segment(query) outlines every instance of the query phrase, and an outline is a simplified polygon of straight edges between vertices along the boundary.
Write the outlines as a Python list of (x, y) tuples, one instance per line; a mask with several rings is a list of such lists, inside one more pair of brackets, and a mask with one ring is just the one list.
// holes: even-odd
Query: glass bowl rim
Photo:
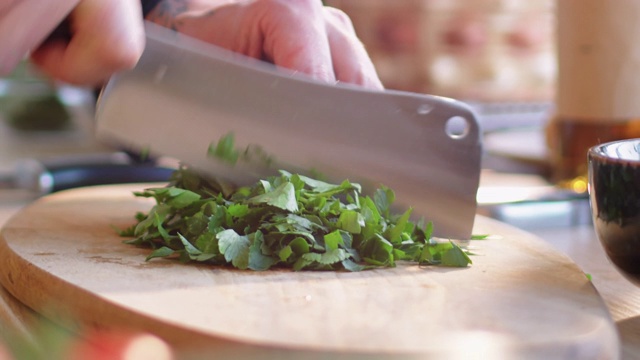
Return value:
[[(608, 142), (596, 145), (589, 149), (588, 154), (589, 159), (597, 159), (600, 161), (615, 162), (631, 164), (640, 167), (640, 138), (634, 138), (632, 139), (627, 139)], [(618, 152), (615, 156), (612, 152), (608, 152), (604, 149), (610, 148), (619, 149), (623, 144), (627, 145), (624, 150), (628, 150), (628, 154), (632, 154), (636, 156), (626, 156)]]

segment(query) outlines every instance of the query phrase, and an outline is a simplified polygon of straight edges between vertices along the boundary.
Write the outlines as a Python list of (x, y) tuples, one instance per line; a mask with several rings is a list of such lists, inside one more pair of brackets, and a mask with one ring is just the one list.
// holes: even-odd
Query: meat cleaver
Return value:
[[(271, 64), (228, 51), (147, 22), (145, 51), (136, 67), (111, 78), (100, 94), (96, 110), (98, 139), (133, 151), (148, 151), (151, 156), (168, 156), (224, 180), (245, 186), (282, 169), (292, 173), (324, 175), (327, 180), (337, 182), (347, 179), (361, 184), (365, 193), (384, 185), (395, 191), (397, 207), (414, 207), (414, 213), (434, 223), (434, 236), (462, 240), (470, 238), (476, 212), (481, 156), (481, 132), (474, 114), (464, 103), (442, 97), (392, 90), (371, 90), (348, 84), (328, 84)], [(228, 159), (212, 156), (209, 147), (231, 137), (238, 152), (263, 154), (230, 164)]]

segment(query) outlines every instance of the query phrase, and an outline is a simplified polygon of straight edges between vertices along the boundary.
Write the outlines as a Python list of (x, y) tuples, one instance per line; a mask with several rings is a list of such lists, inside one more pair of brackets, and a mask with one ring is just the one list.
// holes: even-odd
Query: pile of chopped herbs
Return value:
[(333, 184), (280, 170), (280, 175), (259, 181), (254, 185), (230, 190), (215, 180), (204, 178), (184, 166), (174, 173), (167, 187), (152, 188), (134, 194), (138, 197), (154, 198), (156, 203), (147, 214), (138, 213), (136, 225), (121, 232), (121, 236), (134, 237), (124, 242), (154, 249), (146, 259), (163, 258), (178, 258), (185, 263), (191, 261), (232, 266), (239, 269), (265, 270), (275, 267), (291, 268), (295, 270), (340, 270), (357, 271), (380, 267), (394, 267), (397, 261), (410, 261), (422, 265), (465, 267), (471, 263), (467, 253), (452, 241), (437, 241), (432, 238), (432, 223), (422, 220), (415, 222), (410, 220), (412, 208), (401, 214), (393, 214), (391, 208), (394, 198), (393, 190), (385, 187), (378, 188), (372, 196), (363, 196), (360, 185), (345, 180), (340, 184)]

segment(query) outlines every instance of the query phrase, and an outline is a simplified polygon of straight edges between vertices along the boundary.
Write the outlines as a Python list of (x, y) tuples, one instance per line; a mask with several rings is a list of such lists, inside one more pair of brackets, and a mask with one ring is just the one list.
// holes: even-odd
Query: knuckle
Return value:
[(339, 9), (332, 7), (325, 7), (325, 11), (327, 16), (334, 22), (344, 27), (349, 29), (353, 29), (353, 24), (350, 17), (343, 11)]
[(124, 39), (122, 44), (115, 46), (112, 44), (106, 44), (95, 51), (94, 56), (98, 62), (97, 66), (112, 71), (118, 71), (133, 68), (137, 63), (141, 55), (144, 48), (144, 41), (138, 42), (131, 39)]
[(140, 54), (134, 51), (124, 51), (126, 52), (121, 52), (109, 58), (107, 63), (107, 67), (113, 70), (123, 70), (132, 68), (136, 65), (139, 58)]
[(260, 7), (263, 11), (276, 14), (296, 16), (301, 16), (310, 14), (317, 11), (322, 8), (322, 3), (318, 0), (263, 0), (253, 3), (257, 6)]

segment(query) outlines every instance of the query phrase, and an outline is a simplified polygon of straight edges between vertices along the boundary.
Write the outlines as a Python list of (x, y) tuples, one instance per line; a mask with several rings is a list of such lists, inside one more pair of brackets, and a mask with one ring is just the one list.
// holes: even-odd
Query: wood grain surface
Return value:
[(0, 240), (0, 282), (17, 299), (52, 320), (69, 327), (97, 327), (130, 328), (153, 332), (177, 347), (199, 352), (206, 347), (227, 358), (349, 358), (418, 358), (445, 355), (449, 358), (467, 358), (471, 355), (496, 358), (617, 358), (619, 353), (617, 333), (603, 301), (585, 275), (570, 259), (533, 235), (481, 216), (477, 216), (474, 233), (493, 234), (489, 240), (471, 242), (473, 266), (464, 269), (427, 267), (404, 264), (397, 267), (356, 273), (342, 272), (242, 271), (203, 265), (186, 265), (170, 260), (143, 261), (149, 251), (124, 244), (113, 228), (130, 226), (135, 212), (148, 210), (153, 203), (133, 197), (132, 191), (142, 189), (142, 185), (118, 185), (70, 190), (41, 198), (23, 209), (4, 225)]

